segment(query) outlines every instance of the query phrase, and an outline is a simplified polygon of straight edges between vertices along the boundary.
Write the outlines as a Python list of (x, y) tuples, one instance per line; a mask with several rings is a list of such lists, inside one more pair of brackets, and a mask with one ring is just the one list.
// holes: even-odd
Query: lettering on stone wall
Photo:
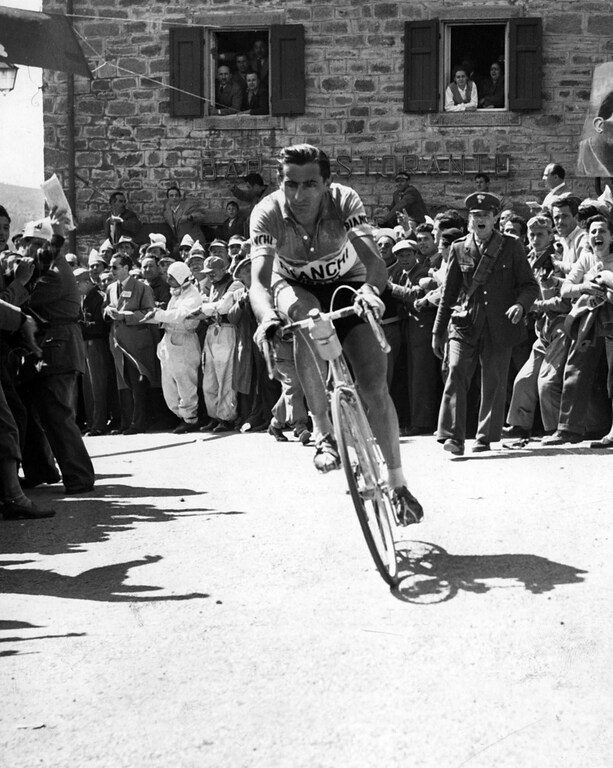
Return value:
[[(331, 159), (332, 175), (340, 180), (356, 177), (374, 177), (393, 178), (399, 171), (404, 170), (415, 176), (469, 176), (479, 172), (484, 172), (497, 177), (508, 176), (510, 172), (510, 156), (506, 154), (497, 154), (475, 153), (471, 155), (444, 154), (420, 155), (414, 154), (373, 156), (367, 155), (353, 157), (349, 155), (340, 155)], [(274, 162), (266, 163), (260, 158), (244, 159), (230, 161), (205, 159), (202, 166), (203, 178), (212, 181), (220, 179), (235, 180), (240, 179), (250, 173), (258, 173), (272, 180), (276, 175), (276, 166)]]

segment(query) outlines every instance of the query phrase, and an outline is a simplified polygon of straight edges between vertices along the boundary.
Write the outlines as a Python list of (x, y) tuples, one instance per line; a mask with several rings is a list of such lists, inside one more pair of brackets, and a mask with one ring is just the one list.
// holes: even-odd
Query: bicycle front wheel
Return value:
[(384, 461), (363, 409), (354, 391), (337, 388), (332, 395), (332, 413), (338, 447), (352, 500), (369, 550), (379, 572), (385, 581), (392, 586), (396, 586), (398, 567), (392, 525), (394, 518), (387, 481), (382, 476)]

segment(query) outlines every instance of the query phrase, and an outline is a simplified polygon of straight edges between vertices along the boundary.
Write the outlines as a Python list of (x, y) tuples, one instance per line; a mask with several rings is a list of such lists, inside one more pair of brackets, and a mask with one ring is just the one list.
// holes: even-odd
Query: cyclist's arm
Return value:
[(274, 261), (274, 257), (268, 254), (260, 254), (252, 257), (251, 265), (252, 275), (252, 280), (249, 295), (251, 306), (257, 320), (260, 322), (264, 316), (274, 310), (271, 289), (272, 272)]
[(357, 236), (352, 237), (350, 233), (350, 240), (360, 259), (366, 268), (366, 278), (365, 282), (375, 287), (381, 292), (386, 288), (388, 275), (385, 264), (381, 258), (373, 238), (365, 235)]

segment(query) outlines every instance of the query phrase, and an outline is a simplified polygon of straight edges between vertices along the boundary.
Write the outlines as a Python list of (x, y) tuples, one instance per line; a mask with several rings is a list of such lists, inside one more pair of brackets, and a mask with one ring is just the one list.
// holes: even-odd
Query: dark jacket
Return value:
[(118, 242), (121, 236), (125, 235), (134, 238), (141, 228), (142, 225), (136, 213), (127, 208), (121, 215), (123, 222), (111, 222), (110, 217), (105, 220), (104, 227), (105, 238), (110, 240), (114, 245)]
[(48, 375), (77, 372), (84, 372), (86, 367), (84, 342), (78, 323), (81, 307), (81, 300), (73, 272), (63, 255), (58, 254), (53, 259), (49, 268), (37, 281), (32, 292), (28, 305), (38, 324), (37, 342), (42, 349), (43, 355), (39, 370), (39, 375)]
[(245, 110), (249, 110), (250, 115), (265, 115), (269, 114), (269, 106), (268, 93), (267, 89), (260, 84), (257, 92), (254, 96), (248, 91), (244, 93), (242, 109)]
[[(497, 344), (513, 346), (523, 340), (526, 334), (525, 318), (539, 292), (539, 286), (533, 274), (520, 241), (515, 237), (504, 235), (494, 231), (486, 248), (487, 254), (494, 256), (498, 253), (494, 266), (484, 285), (476, 289), (471, 299), (479, 307), (481, 320), (471, 332), (474, 337), (479, 338), (486, 323), (493, 339)], [(443, 336), (449, 325), (449, 338), (467, 338), (467, 334), (459, 331), (449, 321), (454, 307), (470, 287), (475, 269), (481, 259), (473, 234), (453, 242), (449, 257), (449, 265), (432, 334)], [(514, 304), (521, 304), (525, 313), (522, 320), (514, 326), (504, 313)]]
[(397, 225), (397, 214), (405, 210), (410, 218), (413, 218), (418, 224), (424, 222), (427, 211), (425, 203), (420, 193), (415, 186), (410, 185), (401, 191), (398, 190), (393, 193), (392, 204), (389, 208), (389, 214), (380, 225), (382, 227), (393, 227)]
[(82, 312), (79, 324), (81, 328), (82, 334), (85, 340), (100, 338), (104, 339), (108, 338), (110, 327), (103, 317), (104, 291), (93, 283), (88, 293), (82, 298)]

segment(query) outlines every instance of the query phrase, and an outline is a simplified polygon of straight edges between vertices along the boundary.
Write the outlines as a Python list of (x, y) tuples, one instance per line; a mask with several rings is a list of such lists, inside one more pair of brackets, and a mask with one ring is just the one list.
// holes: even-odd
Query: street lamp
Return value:
[(14, 89), (18, 68), (10, 63), (0, 60), (0, 93), (5, 95)]

